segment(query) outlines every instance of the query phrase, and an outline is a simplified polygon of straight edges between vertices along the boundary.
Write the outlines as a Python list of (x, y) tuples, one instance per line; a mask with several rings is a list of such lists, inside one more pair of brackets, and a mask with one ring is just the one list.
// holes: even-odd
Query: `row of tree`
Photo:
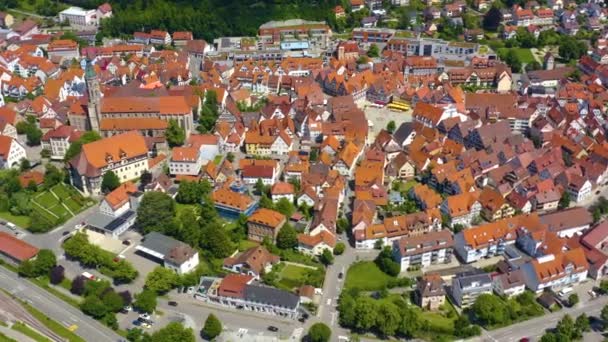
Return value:
[(77, 260), (87, 267), (98, 267), (102, 273), (106, 274), (112, 277), (116, 283), (129, 283), (138, 276), (138, 272), (130, 263), (123, 259), (117, 259), (116, 256), (100, 248), (99, 246), (89, 243), (87, 233), (78, 232), (64, 242), (63, 247), (67, 256)]
[(506, 326), (515, 322), (525, 320), (534, 317), (541, 316), (544, 312), (542, 307), (536, 302), (534, 293), (527, 291), (522, 294), (514, 298), (504, 300), (500, 297), (492, 294), (483, 294), (478, 297), (470, 310), (473, 320), (486, 327)]

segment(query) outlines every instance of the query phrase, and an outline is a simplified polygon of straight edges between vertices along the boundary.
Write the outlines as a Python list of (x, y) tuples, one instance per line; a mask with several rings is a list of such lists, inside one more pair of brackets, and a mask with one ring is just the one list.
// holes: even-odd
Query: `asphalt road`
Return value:
[(569, 314), (574, 319), (581, 314), (584, 313), (589, 316), (598, 316), (603, 307), (608, 304), (608, 296), (602, 296), (597, 299), (582, 303), (572, 308), (565, 308), (559, 311), (503, 328), (484, 333), (480, 338), (475, 339), (475, 341), (499, 341), (503, 342), (518, 341), (524, 337), (533, 340), (538, 340), (544, 334), (547, 329), (553, 329), (565, 314)]
[(14, 273), (3, 268), (0, 268), (0, 287), (8, 291), (15, 296), (20, 299), (28, 302), (36, 308), (54, 320), (65, 326), (77, 325), (76, 334), (88, 341), (104, 342), (109, 341), (121, 341), (122, 337), (100, 323), (86, 316), (79, 310), (73, 307), (26, 280), (20, 278)]

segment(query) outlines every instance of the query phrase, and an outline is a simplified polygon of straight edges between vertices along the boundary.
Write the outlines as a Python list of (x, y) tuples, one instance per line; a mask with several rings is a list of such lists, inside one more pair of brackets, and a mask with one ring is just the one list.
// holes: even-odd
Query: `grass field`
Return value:
[(297, 265), (286, 264), (284, 268), (281, 270), (279, 284), (284, 286), (287, 289), (292, 289), (301, 286), (303, 283), (304, 278), (309, 270), (308, 268), (296, 266)]
[(509, 50), (514, 50), (517, 57), (520, 62), (520, 63), (524, 63), (528, 64), (535, 61), (536, 60), (533, 55), (530, 49), (520, 48), (499, 48), (498, 50), (498, 54), (504, 58), (507, 54)]
[(249, 240), (240, 240), (238, 246), (239, 251), (245, 251), (253, 247), (255, 247), (259, 245), (260, 244)]
[(15, 340), (1, 333), (0, 334), (0, 342), (17, 342), (17, 340)]
[(185, 212), (186, 211), (193, 211), (196, 215), (198, 217), (200, 213), (200, 211), (199, 206), (192, 204), (184, 204), (176, 203), (176, 216), (179, 217), (181, 213)]
[(375, 291), (384, 288), (392, 277), (391, 277), (380, 270), (374, 262), (370, 261), (360, 261), (350, 266), (346, 274), (345, 287), (348, 288), (357, 288), (364, 291)]
[(9, 221), (15, 224), (20, 227), (27, 228), (30, 226), (30, 222), (31, 222), (30, 218), (26, 216), (17, 216), (13, 215), (9, 212), (0, 212), (0, 218), (4, 220)]

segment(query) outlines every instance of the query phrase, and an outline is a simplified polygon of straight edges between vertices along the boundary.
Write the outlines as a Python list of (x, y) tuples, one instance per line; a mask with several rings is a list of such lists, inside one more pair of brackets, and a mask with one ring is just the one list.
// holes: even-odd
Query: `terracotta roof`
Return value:
[(188, 31), (178, 31), (173, 33), (173, 40), (192, 40), (193, 38), (192, 32)]
[(103, 131), (115, 131), (148, 130), (148, 129), (157, 130), (163, 130), (167, 129), (168, 125), (167, 121), (155, 118), (105, 118), (100, 121), (100, 129)]
[(256, 211), (248, 218), (248, 222), (258, 223), (274, 228), (278, 228), (286, 219), (284, 215), (276, 211), (264, 208), (261, 208)]
[(103, 98), (102, 103), (102, 113), (159, 113), (165, 115), (185, 115), (190, 114), (192, 110), (183, 96), (171, 96), (145, 97), (129, 96), (127, 97), (115, 97)]
[(572, 265), (574, 268), (573, 272), (578, 273), (588, 269), (588, 263), (582, 248), (576, 248), (559, 254), (548, 255), (532, 260), (531, 262), (537, 277), (540, 283), (545, 283), (568, 276), (565, 271), (565, 269), (568, 265)]
[(253, 247), (235, 257), (232, 257), (224, 259), (224, 266), (232, 267), (233, 265), (244, 264), (250, 269), (254, 271), (258, 274), (262, 273), (265, 267), (269, 264), (273, 264), (278, 263), (280, 259), (279, 256), (270, 253), (265, 247), (261, 246), (256, 246), (258, 247)]
[(125, 204), (129, 199), (129, 195), (138, 191), (137, 186), (131, 182), (127, 182), (122, 184), (117, 188), (105, 196), (104, 200), (115, 210)]
[(0, 232), (0, 253), (4, 254), (12, 258), (20, 261), (24, 261), (32, 258), (37, 255), (39, 249), (21, 240), (16, 238), (12, 235), (4, 232)]
[(34, 184), (39, 185), (43, 183), (44, 181), (44, 176), (45, 175), (40, 172), (31, 170), (20, 175), (19, 176), (19, 180), (22, 187), (25, 188), (31, 183), (29, 182), (34, 182)]
[(199, 150), (193, 147), (174, 147), (172, 151), (172, 156), (171, 160), (178, 162), (195, 162), (198, 160)]
[(242, 211), (248, 209), (253, 202), (253, 199), (246, 195), (242, 194), (223, 188), (217, 190), (212, 193), (212, 198), (215, 203), (218, 204), (235, 208), (237, 208)]
[(220, 138), (216, 135), (212, 134), (192, 134), (189, 138), (187, 144), (192, 147), (199, 148), (203, 145), (218, 145), (219, 139)]
[(221, 296), (224, 296), (240, 298), (244, 298), (246, 285), (251, 282), (254, 278), (248, 275), (230, 274), (223, 278), (219, 286), (218, 291)]
[(336, 244), (336, 237), (331, 233), (323, 229), (319, 234), (314, 235), (302, 234), (298, 234), (297, 240), (300, 244), (308, 247), (313, 248), (321, 243), (325, 243), (332, 248), (334, 248)]
[(125, 158), (132, 158), (140, 156), (147, 156), (148, 150), (144, 138), (137, 132), (128, 132), (83, 145), (81, 153), (70, 163), (79, 169), (83, 175), (87, 172), (81, 168), (88, 166), (80, 164), (80, 160), (96, 169), (100, 169), (106, 166), (111, 162), (117, 162)]
[(279, 195), (294, 194), (295, 190), (293, 184), (286, 182), (277, 182), (272, 186), (271, 190), (271, 194), (274, 195)]
[(10, 151), (11, 146), (13, 142), (13, 138), (12, 138), (8, 136), (0, 135), (0, 157), (5, 159), (6, 160)]

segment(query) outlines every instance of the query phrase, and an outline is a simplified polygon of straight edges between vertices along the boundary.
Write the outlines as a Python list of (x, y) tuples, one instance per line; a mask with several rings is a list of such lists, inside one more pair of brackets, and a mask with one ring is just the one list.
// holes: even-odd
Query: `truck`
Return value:
[(85, 272), (82, 273), (82, 276), (90, 280), (97, 281), (101, 280), (99, 279), (94, 275), (90, 273), (85, 271)]

